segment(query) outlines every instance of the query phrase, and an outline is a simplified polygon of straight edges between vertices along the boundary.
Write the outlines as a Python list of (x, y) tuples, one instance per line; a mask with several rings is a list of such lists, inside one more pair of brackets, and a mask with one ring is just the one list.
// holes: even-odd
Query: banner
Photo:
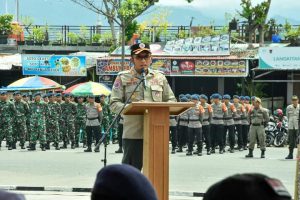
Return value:
[[(98, 75), (117, 75), (118, 73), (118, 72), (122, 71), (121, 66), (121, 59), (100, 59), (102, 60), (97, 60), (96, 73)], [(125, 59), (124, 68), (123, 70), (129, 70), (131, 66), (130, 65), (130, 61), (129, 59)]]
[(85, 56), (78, 56), (56, 55), (33, 55), (26, 54), (22, 55), (22, 61), (23, 75), (33, 75), (54, 76), (87, 76), (86, 60)]
[(105, 85), (111, 89), (112, 89), (113, 84), (114, 80), (114, 77), (116, 76), (112, 75), (100, 75), (99, 78), (99, 83), (105, 84)]
[[(165, 44), (158, 43), (150, 44), (150, 48), (153, 56), (184, 56), (188, 57), (195, 56), (221, 56), (230, 55), (230, 38), (229, 34), (223, 34), (221, 35), (209, 36), (203, 37), (199, 37), (182, 39), (169, 41)], [(113, 51), (110, 55), (116, 56), (120, 56), (123, 48), (119, 47)], [(125, 55), (130, 57), (130, 47), (125, 45)]]
[[(247, 60), (241, 59), (183, 59), (161, 58), (153, 58), (152, 62), (151, 69), (162, 71), (165, 75), (170, 76), (191, 76), (214, 77), (248, 77), (248, 64)], [(117, 75), (120, 69), (120, 59), (116, 59), (108, 60), (102, 59), (97, 61), (97, 75)], [(125, 59), (125, 70), (130, 69), (130, 63), (129, 59)]]
[(259, 69), (272, 69), (291, 70), (300, 69), (300, 47), (265, 47), (259, 49)]

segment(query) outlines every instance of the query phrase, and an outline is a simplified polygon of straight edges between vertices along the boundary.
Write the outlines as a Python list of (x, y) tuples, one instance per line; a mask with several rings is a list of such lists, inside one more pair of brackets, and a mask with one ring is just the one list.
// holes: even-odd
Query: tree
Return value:
[(265, 32), (266, 22), (270, 7), (271, 3), (271, 0), (266, 0), (255, 6), (253, 6), (251, 0), (241, 0), (241, 4), (242, 10), (241, 12), (238, 12), (240, 16), (246, 19), (248, 23), (247, 29), (248, 35), (248, 42), (251, 43), (254, 41), (253, 38), (255, 31), (258, 30), (259, 34), (259, 43), (262, 45), (264, 42), (264, 36)]
[[(116, 24), (120, 26), (122, 35), (121, 39), (122, 51), (122, 68), (124, 65), (125, 43), (125, 30), (128, 25), (135, 19), (152, 6), (160, 0), (70, 0), (98, 14), (100, 14), (106, 17), (111, 28), (113, 40), (114, 45), (117, 46), (117, 39), (114, 25)], [(185, 0), (190, 3), (194, 0)]]

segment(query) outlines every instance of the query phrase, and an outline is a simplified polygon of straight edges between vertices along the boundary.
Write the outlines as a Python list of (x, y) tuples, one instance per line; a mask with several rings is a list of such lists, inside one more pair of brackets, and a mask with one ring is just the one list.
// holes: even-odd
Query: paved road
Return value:
[[(84, 153), (82, 148), (74, 150), (69, 149), (58, 151), (52, 150), (44, 152), (40, 151), (30, 152), (26, 150), (17, 150), (9, 151), (4, 148), (0, 151), (0, 185), (16, 186), (44, 186), (67, 187), (80, 187), (89, 188), (93, 186), (96, 173), (104, 166), (100, 159), (103, 159), (103, 146), (100, 153)], [(205, 192), (210, 185), (232, 174), (250, 172), (262, 173), (281, 180), (292, 195), (294, 190), (295, 170), (296, 160), (288, 161), (283, 159), (287, 153), (287, 148), (269, 148), (266, 153), (267, 159), (258, 159), (260, 152), (257, 148), (254, 153), (257, 158), (251, 159), (245, 159), (244, 157), (247, 152), (237, 152), (233, 154), (227, 153), (223, 155), (216, 154), (209, 156), (205, 155), (201, 157), (196, 156), (188, 157), (183, 153), (179, 154), (170, 155), (170, 192)], [(113, 153), (117, 149), (117, 145), (108, 145), (108, 164), (120, 163), (122, 155)], [(35, 200), (34, 195), (30, 195), (30, 199)]]

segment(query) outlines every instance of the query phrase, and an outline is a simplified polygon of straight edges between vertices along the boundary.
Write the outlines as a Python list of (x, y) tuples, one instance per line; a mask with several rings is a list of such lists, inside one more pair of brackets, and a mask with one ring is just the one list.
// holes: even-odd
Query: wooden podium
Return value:
[(134, 102), (127, 106), (123, 113), (125, 115), (144, 115), (144, 131), (143, 160), (143, 172), (146, 177), (150, 180), (154, 187), (157, 193), (159, 200), (169, 200), (169, 115), (178, 115), (185, 111), (189, 108), (194, 106), (194, 103), (161, 102)]

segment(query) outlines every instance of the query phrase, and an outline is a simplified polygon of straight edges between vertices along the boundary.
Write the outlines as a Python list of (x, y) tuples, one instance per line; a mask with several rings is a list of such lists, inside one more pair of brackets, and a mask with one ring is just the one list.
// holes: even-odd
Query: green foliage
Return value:
[(118, 11), (119, 16), (123, 19), (124, 19), (126, 24), (130, 23), (130, 22), (142, 13), (145, 9), (147, 7), (151, 5), (151, 1), (133, 0), (124, 0), (126, 1), (122, 1), (121, 6)]
[(11, 24), (13, 19), (13, 15), (7, 14), (3, 15), (0, 15), (0, 35), (8, 35), (12, 33), (12, 28)]
[[(245, 93), (250, 96), (256, 96), (262, 98), (267, 96), (265, 92), (264, 94), (264, 89), (266, 88), (267, 84), (263, 83), (253, 83), (251, 79), (244, 79), (245, 81)], [(241, 94), (242, 92), (242, 85), (241, 83), (237, 83), (237, 94)]]
[(187, 34), (185, 30), (179, 30), (178, 37), (177, 35), (178, 39), (183, 39), (187, 37)]
[(62, 43), (63, 39), (63, 34), (60, 32), (59, 31), (56, 35), (56, 40), (58, 43)]
[(141, 37), (141, 42), (144, 43), (150, 43), (150, 39), (149, 36), (145, 36), (147, 35)]
[(77, 44), (79, 39), (79, 37), (76, 33), (72, 32), (69, 32), (67, 35), (69, 39), (71, 44)]
[(101, 34), (97, 34), (99, 33), (95, 34), (94, 34), (92, 38), (92, 41), (95, 43), (100, 43), (101, 38)]
[(109, 46), (113, 45), (113, 38), (111, 32), (106, 32), (102, 34), (102, 40), (105, 46)]
[(82, 25), (81, 27), (80, 25), (80, 31), (78, 36), (78, 40), (82, 43), (85, 43), (87, 41), (89, 32), (88, 33), (88, 28), (86, 26)]
[(286, 21), (283, 27), (284, 27), (284, 32), (285, 30), (284, 34), (285, 38), (291, 41), (293, 41), (297, 40), (300, 36), (300, 27), (297, 28), (293, 28), (291, 24), (286, 20)]
[(42, 43), (45, 39), (45, 33), (43, 28), (39, 27), (35, 27), (34, 29), (33, 27), (33, 35), (35, 42), (40, 43)]
[(135, 32), (136, 34), (139, 28), (139, 26), (136, 20), (135, 20), (133, 21), (126, 26), (125, 32), (126, 42), (130, 41), (130, 40)]

